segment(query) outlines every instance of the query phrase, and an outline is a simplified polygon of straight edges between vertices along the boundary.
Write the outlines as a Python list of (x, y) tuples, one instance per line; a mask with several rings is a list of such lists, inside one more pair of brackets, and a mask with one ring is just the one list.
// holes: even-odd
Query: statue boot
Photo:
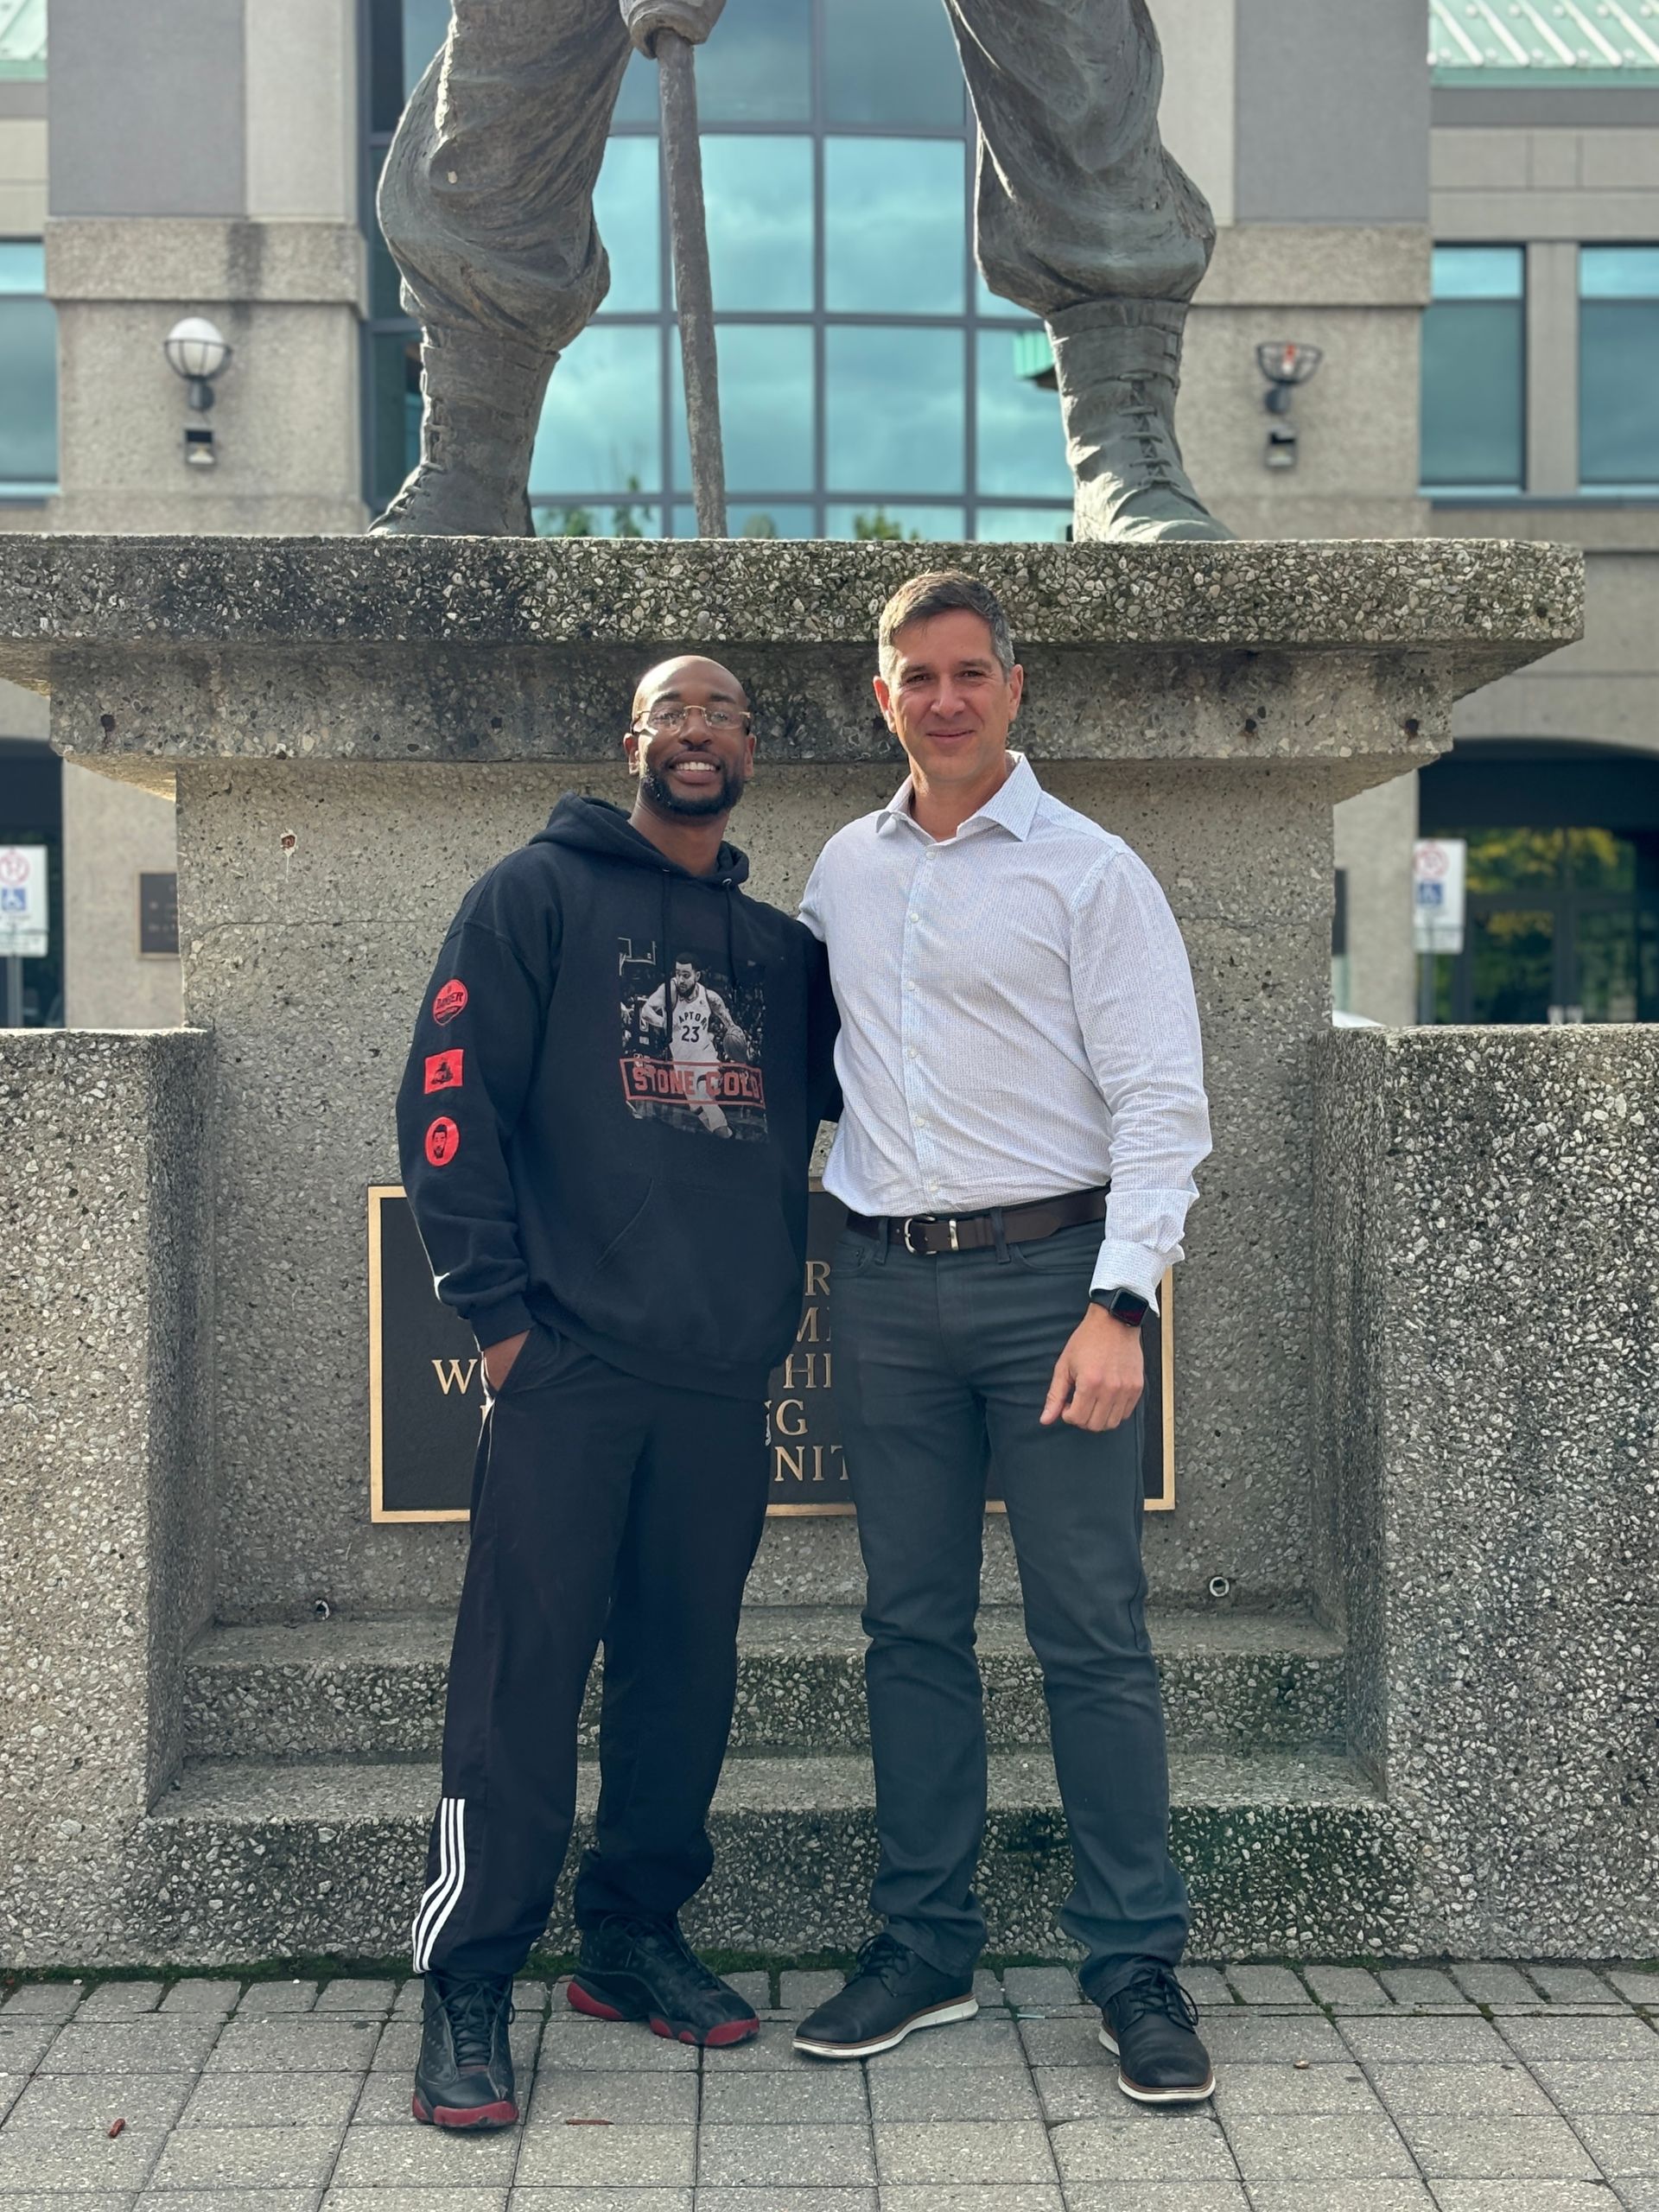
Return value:
[(526, 487), (544, 391), (557, 356), (479, 333), (435, 326), (423, 333), (421, 460), (371, 529), (375, 533), (486, 536), (534, 535)]
[(1185, 471), (1173, 424), (1186, 306), (1179, 301), (1128, 298), (1089, 302), (1058, 312), (1049, 320), (1071, 465), (1076, 483), (1074, 538), (1138, 542), (1230, 539), (1234, 534), (1206, 510)]

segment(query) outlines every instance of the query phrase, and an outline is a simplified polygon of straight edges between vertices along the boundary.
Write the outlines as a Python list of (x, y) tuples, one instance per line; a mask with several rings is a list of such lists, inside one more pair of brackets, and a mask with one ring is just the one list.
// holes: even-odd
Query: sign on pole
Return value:
[(0, 957), (44, 958), (48, 951), (48, 849), (45, 846), (0, 846)]
[(1414, 949), (1420, 954), (1460, 954), (1464, 948), (1465, 904), (1466, 842), (1460, 839), (1418, 840), (1414, 848)]

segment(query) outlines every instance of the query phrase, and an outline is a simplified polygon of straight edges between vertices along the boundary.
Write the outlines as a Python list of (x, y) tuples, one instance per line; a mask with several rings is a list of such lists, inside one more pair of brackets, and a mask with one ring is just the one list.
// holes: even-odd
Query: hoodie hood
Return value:
[(611, 802), (568, 792), (557, 801), (545, 826), (531, 839), (531, 844), (551, 844), (606, 855), (623, 862), (728, 888), (746, 883), (750, 872), (747, 856), (730, 842), (721, 842), (712, 877), (695, 877), (633, 828), (627, 814)]

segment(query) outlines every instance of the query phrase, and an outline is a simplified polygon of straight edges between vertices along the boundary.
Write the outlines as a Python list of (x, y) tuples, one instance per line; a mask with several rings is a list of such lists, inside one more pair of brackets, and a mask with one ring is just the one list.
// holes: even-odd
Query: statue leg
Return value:
[(1214, 246), (1214, 223), (1202, 194), (1162, 148), (1157, 124), (1162, 59), (1146, 0), (947, 0), (980, 130), (976, 243), (981, 266), (994, 291), (1046, 320), (1054, 351), (1069, 455), (1077, 486), (1075, 535), (1122, 539), (1224, 538), (1231, 534), (1206, 511), (1184, 471), (1173, 424), (1186, 309)]
[(381, 226), (401, 273), (403, 304), (422, 324), (422, 459), (374, 530), (435, 534), (531, 534), (527, 476), (543, 393), (559, 353), (585, 327), (608, 289), (609, 265), (593, 219), (592, 199), (617, 95), (632, 48), (615, 0), (455, 0), (448, 41), (410, 99), (388, 155), (378, 200)]

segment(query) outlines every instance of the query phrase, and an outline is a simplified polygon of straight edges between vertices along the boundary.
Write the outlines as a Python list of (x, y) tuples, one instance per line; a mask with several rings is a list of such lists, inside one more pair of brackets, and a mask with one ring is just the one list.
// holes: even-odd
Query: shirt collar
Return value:
[[(1010, 749), (1014, 766), (1001, 785), (957, 833), (959, 838), (980, 824), (997, 824), (1022, 842), (1028, 838), (1043, 791), (1025, 753)], [(913, 779), (908, 776), (877, 818), (878, 834), (889, 835), (901, 822), (919, 831), (912, 811)]]

